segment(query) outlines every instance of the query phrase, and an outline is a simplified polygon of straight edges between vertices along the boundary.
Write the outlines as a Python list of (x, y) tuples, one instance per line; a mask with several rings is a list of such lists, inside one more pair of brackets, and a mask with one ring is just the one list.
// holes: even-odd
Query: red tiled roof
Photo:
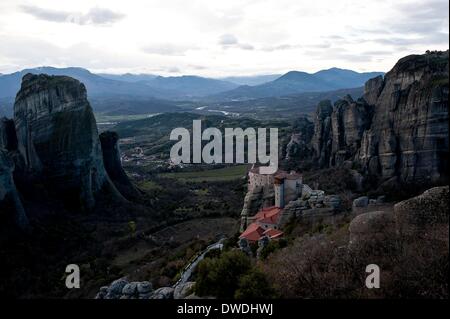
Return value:
[(271, 228), (269, 228), (262, 234), (265, 235), (272, 239), (281, 237), (283, 234), (283, 232), (279, 230)]
[(262, 236), (264, 232), (264, 229), (257, 224), (255, 223), (251, 223), (247, 228), (239, 237), (240, 238), (245, 238), (249, 241), (258, 241)]
[(277, 224), (282, 209), (278, 207), (272, 206), (273, 207), (264, 208), (257, 213), (254, 217), (254, 218), (256, 222), (260, 222), (268, 224)]

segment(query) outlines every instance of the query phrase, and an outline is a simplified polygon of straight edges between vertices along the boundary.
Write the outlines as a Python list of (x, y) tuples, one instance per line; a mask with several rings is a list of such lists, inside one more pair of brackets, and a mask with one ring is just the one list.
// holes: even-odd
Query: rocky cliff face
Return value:
[(2, 117), (4, 118), (0, 118), (0, 149), (3, 149), (8, 151), (12, 151), (17, 149), (17, 138), (15, 130), (15, 125), (13, 120)]
[(311, 157), (311, 141), (314, 130), (314, 124), (305, 117), (301, 117), (296, 121), (294, 123), (293, 132), (288, 143), (286, 144), (285, 155), (285, 160), (302, 160)]
[(40, 179), (54, 189), (69, 196), (71, 200), (78, 201), (86, 207), (92, 207), (94, 203), (94, 194), (105, 187), (113, 188), (106, 173), (103, 163), (103, 157), (94, 116), (87, 98), (85, 86), (78, 81), (70, 77), (26, 74), (23, 79), (21, 88), (16, 97), (14, 108), (14, 118), (18, 142), (18, 148), (25, 161), (26, 171), (35, 178)]
[(14, 162), (4, 149), (0, 149), (0, 219), (11, 221), (22, 229), (27, 229), (29, 224), (28, 220), (13, 179)]
[(314, 133), (313, 137), (311, 141), (314, 152), (314, 155), (318, 162), (319, 167), (325, 167), (329, 165), (329, 161), (330, 157), (332, 141), (331, 126), (331, 116), (333, 112), (333, 108), (330, 100), (326, 100), (320, 102), (317, 108), (314, 120)]
[(17, 140), (15, 132), (14, 121), (6, 118), (0, 118), (0, 219), (11, 221), (23, 229), (27, 229), (29, 223), (27, 217), (14, 181), (13, 174), (16, 165), (15, 165), (14, 161), (17, 157), (16, 151), (17, 149)]
[(139, 192), (137, 188), (131, 183), (124, 170), (121, 164), (120, 150), (118, 143), (119, 137), (116, 132), (106, 131), (100, 134), (100, 140), (102, 149), (103, 157), (103, 161), (108, 175), (118, 190), (127, 198), (134, 198), (139, 196)]
[(384, 78), (378, 77), (367, 81), (363, 98), (353, 101), (349, 96), (337, 101), (333, 108), (329, 101), (322, 102), (317, 109), (315, 120), (315, 133), (312, 141), (316, 159), (320, 167), (340, 165), (346, 160), (351, 161), (367, 175), (377, 176), (382, 181), (425, 182), (433, 183), (448, 176), (448, 151), (449, 147), (448, 134), (448, 51), (408, 56), (400, 60)]
[(65, 76), (32, 75), (28, 73), (23, 79), (21, 88), (17, 95), (14, 110), (14, 121), (4, 118), (0, 119), (0, 203), (1, 211), (10, 215), (20, 227), (27, 228), (28, 222), (15, 181), (19, 181), (19, 189), (28, 192), (31, 186), (37, 184), (54, 194), (61, 200), (81, 208), (91, 208), (95, 203), (95, 197), (101, 191), (106, 191), (114, 199), (125, 200), (110, 179), (109, 172), (117, 185), (126, 193), (138, 192), (128, 179), (121, 166), (119, 150), (117, 146), (117, 134), (110, 132), (103, 137), (103, 151), (98, 134), (95, 119), (83, 84), (76, 80)]

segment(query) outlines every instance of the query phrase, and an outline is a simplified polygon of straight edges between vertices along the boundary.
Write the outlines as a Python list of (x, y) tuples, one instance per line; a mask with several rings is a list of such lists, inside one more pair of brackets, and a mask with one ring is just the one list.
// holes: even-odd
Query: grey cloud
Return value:
[(5, 36), (0, 36), (0, 57), (12, 65), (16, 65), (18, 69), (23, 69), (25, 66), (30, 67), (46, 65), (57, 66), (80, 66), (92, 69), (104, 69), (119, 65), (124, 68), (133, 68), (142, 67), (144, 60), (132, 59), (125, 57), (119, 57), (112, 52), (106, 51), (99, 47), (94, 47), (86, 43), (78, 43), (68, 47), (62, 48), (48, 42), (27, 37)]
[(114, 23), (124, 18), (125, 14), (118, 13), (105, 8), (98, 8), (100, 7), (91, 8), (87, 13), (73, 12), (62, 11), (50, 9), (46, 9), (35, 6), (28, 5), (20, 6), (22, 11), (33, 16), (38, 19), (52, 22), (65, 23), (72, 23), (80, 25), (106, 25)]
[(419, 44), (432, 45), (449, 44), (449, 34), (444, 32), (436, 32), (423, 36), (411, 38), (391, 37), (373, 39), (372, 41), (381, 44), (386, 45), (397, 46), (395, 47), (402, 46), (407, 46)]
[(241, 43), (237, 38), (237, 37), (232, 34), (224, 34), (219, 37), (218, 43), (223, 46), (222, 47), (226, 49), (229, 48), (238, 48), (244, 50), (254, 50), (254, 48), (251, 44), (245, 43)]
[(366, 51), (361, 54), (365, 55), (380, 56), (392, 55), (393, 51), (387, 50), (374, 50), (372, 51)]
[(177, 67), (171, 67), (167, 69), (167, 72), (172, 73), (180, 73), (180, 69)]
[(343, 48), (334, 48), (330, 50), (308, 50), (304, 52), (307, 55), (319, 60), (323, 59), (327, 60), (331, 60), (331, 59), (347, 61), (356, 62), (372, 62), (372, 55), (368, 54), (361, 54), (353, 53), (348, 51)]
[(164, 55), (171, 56), (183, 56), (188, 50), (195, 49), (194, 47), (190, 47), (185, 45), (181, 45), (166, 43), (160, 43), (156, 44), (150, 44), (145, 46), (141, 48), (143, 52), (150, 54)]
[(244, 50), (254, 50), (254, 47), (252, 45), (244, 43), (245, 44), (239, 44), (238, 47)]
[(208, 69), (208, 67), (201, 65), (195, 65), (192, 64), (188, 65), (188, 67), (193, 69), (196, 70), (204, 70)]
[(234, 45), (238, 44), (238, 40), (237, 39), (234, 35), (230, 34), (224, 34), (220, 36), (219, 40), (219, 44), (226, 46), (230, 45)]
[(339, 43), (372, 42), (392, 46), (397, 48), (414, 45), (431, 45), (448, 44), (448, 31), (449, 15), (448, 17), (449, 4), (448, 0), (433, 0), (425, 1), (421, 0), (419, 1), (410, 1), (406, 3), (393, 4), (393, 11), (398, 16), (394, 19), (390, 18), (383, 18), (378, 25), (371, 28), (357, 28), (349, 27), (350, 32), (349, 37)]
[(281, 45), (271, 46), (266, 46), (261, 49), (262, 51), (271, 52), (276, 51), (289, 50), (301, 48), (301, 46), (300, 45), (282, 44)]
[(420, 0), (422, 1), (418, 1), (406, 3), (399, 3), (395, 5), (395, 9), (396, 9), (404, 15), (410, 18), (414, 19), (437, 20), (448, 20), (449, 3), (448, 0), (436, 0), (426, 1)]

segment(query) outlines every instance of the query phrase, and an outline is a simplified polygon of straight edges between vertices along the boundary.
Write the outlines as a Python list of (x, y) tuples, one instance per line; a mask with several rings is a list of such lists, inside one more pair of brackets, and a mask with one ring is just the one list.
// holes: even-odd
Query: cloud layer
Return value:
[(115, 0), (80, 0), (73, 2), (54, 0), (40, 0), (38, 6), (34, 0), (1, 0), (0, 5), (0, 74), (40, 65), (69, 66), (79, 66), (102, 72), (149, 72), (165, 74), (196, 74), (210, 76), (244, 75), (285, 72), (293, 69), (311, 72), (330, 67), (348, 68), (360, 71), (388, 71), (399, 58), (408, 54), (421, 53), (427, 50), (447, 50), (449, 45), (448, 0), (347, 0), (343, 1), (325, 0), (316, 0), (312, 2), (293, 0), (190, 0), (188, 5), (185, 0), (135, 0), (131, 2)]
[(19, 8), (24, 12), (38, 19), (52, 22), (67, 23), (73, 23), (81, 25), (105, 25), (114, 23), (122, 19), (126, 15), (115, 12), (108, 9), (96, 7), (90, 9), (87, 13), (71, 12), (48, 9), (30, 5), (23, 5)]

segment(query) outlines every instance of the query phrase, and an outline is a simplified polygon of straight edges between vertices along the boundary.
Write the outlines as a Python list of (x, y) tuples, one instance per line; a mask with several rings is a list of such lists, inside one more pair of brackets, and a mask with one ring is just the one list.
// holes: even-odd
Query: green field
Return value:
[(102, 122), (122, 122), (135, 120), (139, 120), (143, 119), (150, 118), (157, 115), (157, 113), (153, 114), (147, 114), (127, 115), (107, 115), (100, 113), (95, 113), (95, 117), (97, 122), (101, 123)]
[(203, 171), (187, 172), (167, 173), (159, 174), (160, 177), (171, 178), (177, 179), (183, 181), (198, 182), (225, 181), (229, 181), (241, 178), (245, 176), (247, 172), (247, 165), (237, 165), (235, 166), (226, 167), (224, 168), (207, 170)]

